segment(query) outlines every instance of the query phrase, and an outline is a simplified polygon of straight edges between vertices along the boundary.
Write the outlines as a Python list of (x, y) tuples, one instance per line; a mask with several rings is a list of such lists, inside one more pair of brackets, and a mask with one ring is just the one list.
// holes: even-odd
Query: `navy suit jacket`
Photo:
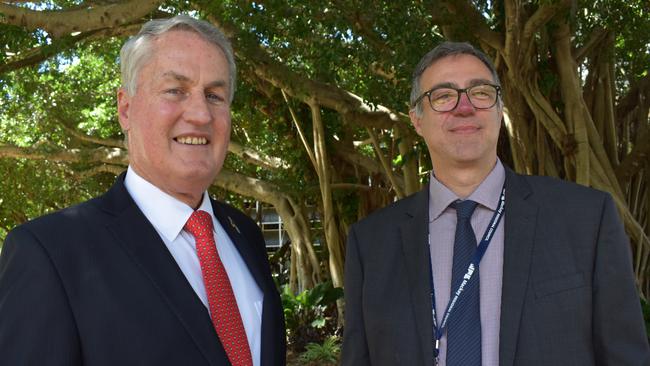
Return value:
[[(52, 365), (71, 366), (160, 365), (225, 366), (230, 364), (214, 329), (208, 311), (195, 293), (154, 228), (134, 202), (125, 188), (122, 174), (108, 193), (92, 200), (34, 220), (12, 230), (6, 238), (0, 258), (0, 365)], [(264, 295), (262, 322), (261, 365), (272, 366), (285, 364), (285, 339), (283, 315), (278, 292), (272, 280), (263, 238), (255, 222), (239, 211), (225, 204), (212, 201), (215, 215), (232, 240)]]
[[(523, 176), (506, 169), (506, 203), (504, 223), (504, 255), (499, 350), (499, 366), (650, 365), (650, 353), (633, 276), (629, 243), (611, 197), (605, 193), (548, 177)], [(347, 247), (345, 287), (346, 312), (342, 361), (343, 366), (433, 365), (433, 339), (428, 256), (428, 190), (425, 189), (371, 215), (351, 227)]]

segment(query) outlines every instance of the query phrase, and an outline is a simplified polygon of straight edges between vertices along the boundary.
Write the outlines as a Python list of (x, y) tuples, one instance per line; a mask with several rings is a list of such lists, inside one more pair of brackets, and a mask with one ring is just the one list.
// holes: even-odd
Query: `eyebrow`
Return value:
[[(190, 83), (191, 79), (186, 76), (173, 71), (167, 71), (162, 74), (161, 78), (169, 78), (173, 79), (182, 83)], [(227, 86), (227, 82), (224, 80), (216, 80), (207, 84), (205, 88), (207, 89), (214, 88), (221, 88)]]
[(181, 74), (177, 73), (173, 71), (167, 71), (163, 73), (161, 77), (164, 78), (170, 78), (180, 82), (189, 82), (190, 78)]
[[(481, 78), (477, 78), (475, 79), (471, 79), (468, 84), (468, 87), (476, 86), (477, 85), (488, 84), (492, 85), (495, 84), (494, 81), (486, 79)], [(427, 90), (431, 90), (439, 88), (458, 88), (458, 84), (451, 82), (442, 82), (434, 85)]]

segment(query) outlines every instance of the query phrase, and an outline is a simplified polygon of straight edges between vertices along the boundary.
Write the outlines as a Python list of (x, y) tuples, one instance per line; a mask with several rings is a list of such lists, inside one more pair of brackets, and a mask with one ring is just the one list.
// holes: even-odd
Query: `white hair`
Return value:
[(137, 75), (143, 65), (152, 54), (152, 41), (164, 33), (175, 30), (189, 31), (197, 34), (205, 40), (219, 48), (224, 54), (229, 67), (229, 101), (232, 102), (234, 95), (236, 79), (236, 67), (232, 47), (229, 41), (221, 31), (210, 23), (181, 14), (168, 19), (162, 19), (152, 20), (144, 24), (139, 33), (128, 40), (123, 46), (120, 52), (122, 86), (129, 95), (135, 95), (137, 87)]

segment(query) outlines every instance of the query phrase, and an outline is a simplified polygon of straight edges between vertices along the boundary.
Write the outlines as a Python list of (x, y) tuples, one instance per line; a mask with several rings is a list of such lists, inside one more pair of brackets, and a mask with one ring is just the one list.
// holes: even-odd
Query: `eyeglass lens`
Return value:
[(431, 106), (434, 110), (441, 112), (450, 111), (454, 109), (459, 101), (461, 92), (465, 91), (471, 104), (478, 109), (486, 109), (491, 107), (496, 103), (498, 95), (497, 89), (492, 85), (478, 85), (465, 89), (439, 88), (431, 91), (429, 98)]

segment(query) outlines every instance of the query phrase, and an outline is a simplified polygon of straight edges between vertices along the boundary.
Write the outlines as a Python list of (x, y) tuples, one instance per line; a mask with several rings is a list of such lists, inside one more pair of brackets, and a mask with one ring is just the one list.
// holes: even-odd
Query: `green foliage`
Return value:
[(0, 159), (0, 173), (3, 189), (0, 190), (0, 239), (4, 238), (11, 228), (28, 220), (53, 211), (69, 206), (97, 195), (107, 189), (112, 183), (114, 179), (110, 174), (94, 177), (94, 179), (84, 179), (76, 175), (63, 164), (45, 161), (17, 160)]
[[(407, 114), (412, 69), (420, 57), (442, 40), (442, 23), (447, 30), (457, 24), (468, 25), (453, 35), (455, 40), (476, 40), (468, 17), (450, 14), (435, 2), (412, 2), (343, 0), (331, 2), (310, 2), (302, 0), (272, 0), (263, 2), (238, 0), (213, 1), (209, 0), (185, 1), (168, 0), (161, 3), (160, 10), (146, 17), (160, 17), (184, 12), (223, 24), (231, 24), (236, 32), (232, 42), (237, 56), (238, 84), (232, 111), (232, 140), (267, 156), (281, 158), (285, 165), (278, 169), (266, 169), (229, 153), (225, 167), (243, 175), (272, 183), (295, 201), (315, 205), (322, 204), (315, 171), (300, 139), (289, 109), (295, 112), (309, 145), (313, 146), (310, 108), (297, 97), (285, 102), (277, 82), (261, 76), (266, 65), (248, 58), (252, 50), (261, 50), (298, 77), (298, 84), (322, 83), (356, 95), (371, 107), (381, 105), (400, 115)], [(47, 32), (0, 24), (0, 66), (42, 51), (45, 60), (26, 67), (0, 73), (0, 145), (25, 147), (46, 155), (56, 151), (91, 150), (99, 146), (75, 137), (69, 130), (76, 130), (94, 138), (118, 140), (123, 139), (116, 116), (115, 92), (119, 85), (119, 48), (125, 39), (101, 34), (77, 43), (71, 35), (53, 39)], [(39, 215), (88, 198), (105, 190), (114, 178), (111, 174), (83, 175), (100, 163), (93, 161), (70, 163), (39, 159), (29, 160), (3, 157), (0, 161), (4, 189), (0, 190), (0, 238), (14, 225)], [(571, 18), (572, 46), (577, 53), (589, 41), (595, 30), (602, 29), (613, 33), (616, 88), (615, 98), (620, 99), (639, 78), (647, 74), (650, 63), (650, 3), (646, 0), (579, 0), (566, 15)], [(326, 142), (333, 172), (332, 183), (374, 184), (381, 188), (388, 186), (381, 172), (368, 173), (364, 167), (347, 162), (336, 149), (340, 146), (354, 149), (357, 155), (377, 161), (376, 153), (369, 142), (366, 127), (353, 121), (355, 110), (351, 107), (352, 116), (324, 107), (321, 112), (327, 135)], [(548, 25), (534, 31), (535, 44), (531, 56), (536, 58), (531, 74), (560, 116), (563, 110), (556, 67), (551, 53), (553, 42)], [(422, 182), (428, 178), (425, 172), (431, 169), (427, 146), (419, 139), (410, 153), (400, 154), (390, 130), (380, 132), (380, 145), (397, 173), (404, 164), (417, 161)], [(330, 325), (322, 326), (324, 317), (304, 308), (299, 302), (314, 299), (293, 297), (288, 318), (296, 339), (308, 338)], [(347, 188), (332, 190), (341, 229), (357, 219), (365, 192)], [(475, 0), (470, 2), (486, 20), (487, 27), (496, 32), (505, 32), (506, 20), (503, 1)], [(79, 0), (49, 0), (16, 4), (36, 9), (64, 9), (84, 6)], [(210, 192), (241, 207), (250, 198), (212, 187)], [(521, 20), (544, 4), (555, 3), (550, 0), (528, 2), (522, 6)], [(581, 61), (581, 75), (588, 75), (589, 56)], [(520, 123), (536, 124), (532, 115), (524, 115)], [(120, 33), (125, 27), (117, 26), (105, 31)], [(497, 63), (502, 73), (508, 67), (501, 60)], [(323, 242), (322, 229), (313, 236)], [(324, 259), (328, 255), (324, 249), (317, 253)], [(515, 30), (524, 24), (510, 24)], [(309, 326), (299, 330), (301, 322)]]
[(584, 43), (592, 32), (600, 28), (608, 30), (615, 35), (616, 82), (620, 91), (624, 91), (630, 86), (630, 82), (642, 77), (646, 74), (650, 64), (650, 43), (647, 36), (650, 32), (650, 3), (646, 0), (582, 0), (578, 2), (579, 6), (576, 24), (576, 37), (579, 44)]
[[(211, 2), (201, 7), (208, 9), (242, 28), (245, 32), (237, 42), (241, 43), (261, 45), (276, 58), (295, 71), (320, 81), (336, 85), (359, 95), (372, 104), (381, 104), (399, 110), (404, 108), (410, 81), (410, 73), (420, 56), (441, 39), (435, 28), (428, 24), (431, 17), (428, 11), (422, 4), (416, 3), (405, 6), (400, 2), (382, 1), (364, 3), (361, 11), (360, 4), (354, 1), (326, 2), (308, 2), (296, 0), (284, 1), (274, 0), (261, 3), (238, 1)], [(377, 69), (392, 75), (397, 86), (390, 80), (377, 76)], [(409, 24), (413, 31), (402, 31), (405, 24)]]
[(306, 290), (295, 296), (286, 284), (283, 288), (281, 296), (283, 306), (288, 339), (289, 348), (295, 351), (300, 352), (304, 351), (308, 343), (320, 343), (324, 342), (326, 338), (334, 333), (336, 329), (336, 301), (344, 296), (341, 288), (333, 288), (331, 280), (317, 285), (312, 289)]
[(339, 337), (335, 336), (329, 336), (322, 344), (312, 343), (307, 344), (305, 352), (300, 355), (299, 359), (306, 365), (337, 365), (341, 347)]
[(32, 146), (38, 142), (56, 145), (60, 147), (70, 147), (71, 139), (65, 135), (63, 128), (77, 129), (88, 134), (103, 138), (116, 137), (121, 133), (116, 120), (115, 93), (119, 84), (118, 67), (116, 63), (118, 42), (112, 41), (88, 45), (77, 52), (67, 52), (44, 64), (38, 68), (25, 68), (12, 72), (0, 82), (0, 93), (5, 96), (4, 101), (0, 103), (0, 142), (12, 143), (21, 146)]
[[(113, 39), (100, 42), (88, 42), (82, 47), (67, 50), (36, 67), (23, 68), (0, 76), (0, 144), (13, 145), (29, 149), (35, 153), (47, 155), (52, 152), (83, 148), (89, 144), (72, 137), (67, 131), (72, 130), (99, 138), (122, 138), (116, 116), (115, 92), (119, 84), (117, 55), (121, 41)], [(2, 238), (10, 228), (27, 220), (90, 198), (106, 190), (114, 180), (114, 176), (107, 174), (86, 177), (78, 174), (94, 166), (94, 162), (69, 163), (44, 160), (0, 159), (0, 168), (4, 189), (0, 189), (0, 234)], [(12, 44), (20, 43), (17, 39)]]

